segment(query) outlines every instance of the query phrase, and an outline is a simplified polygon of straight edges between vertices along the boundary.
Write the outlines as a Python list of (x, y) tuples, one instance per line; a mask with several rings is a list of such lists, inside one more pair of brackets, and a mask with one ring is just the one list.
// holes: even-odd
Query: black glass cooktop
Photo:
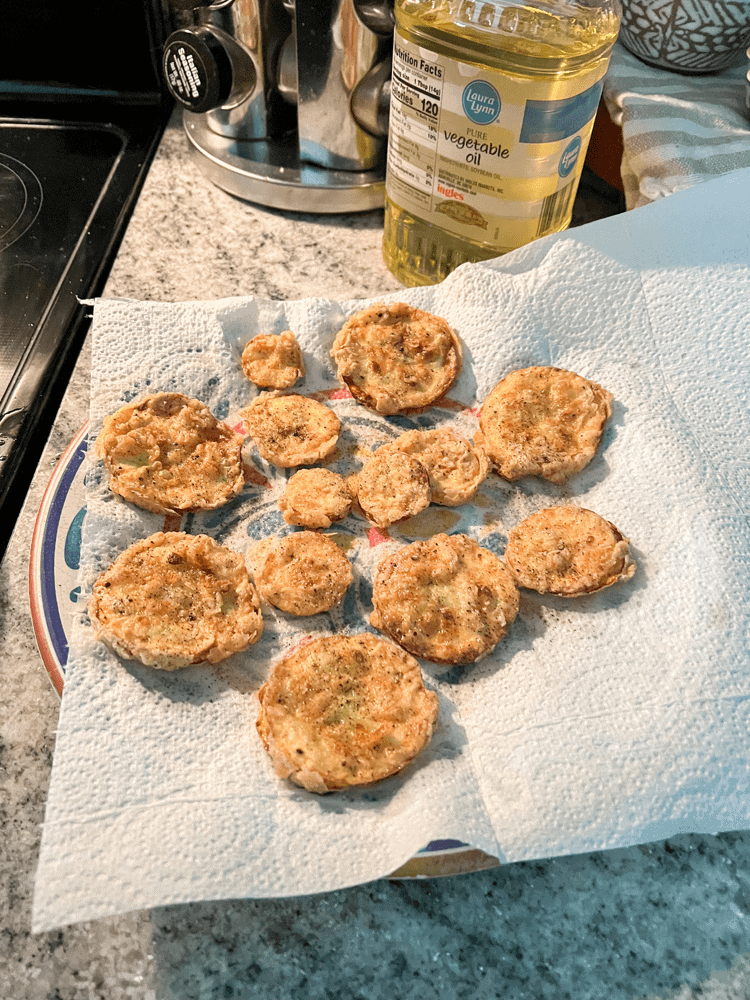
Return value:
[(121, 136), (104, 129), (54, 123), (24, 124), (0, 123), (0, 247), (3, 252), (3, 267), (0, 273), (0, 384), (4, 393), (11, 387), (19, 364), (39, 328), (56, 290), (65, 277), (72, 278), (86, 268), (86, 240), (82, 245), (83, 254), (75, 254), (78, 244), (87, 234), (88, 223), (123, 147)]
[(123, 109), (115, 119), (89, 120), (81, 109), (71, 108), (68, 114), (56, 106), (54, 118), (26, 114), (23, 119), (0, 117), (0, 511), (0, 557), (5, 548), (85, 336), (90, 311), (79, 301), (100, 294), (169, 114), (164, 107)]

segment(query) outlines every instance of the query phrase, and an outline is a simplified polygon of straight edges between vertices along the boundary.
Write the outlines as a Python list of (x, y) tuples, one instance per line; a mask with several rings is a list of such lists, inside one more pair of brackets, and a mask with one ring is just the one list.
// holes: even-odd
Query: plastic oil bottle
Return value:
[(619, 29), (619, 0), (396, 0), (383, 252), (388, 269), (406, 286), (437, 283), (461, 263), (492, 258), (568, 226), (606, 70)]

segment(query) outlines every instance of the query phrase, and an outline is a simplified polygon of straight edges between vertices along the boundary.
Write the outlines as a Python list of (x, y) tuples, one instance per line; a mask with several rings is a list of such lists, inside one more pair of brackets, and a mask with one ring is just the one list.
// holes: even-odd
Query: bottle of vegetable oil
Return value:
[(394, 275), (407, 286), (439, 282), (461, 263), (492, 258), (568, 226), (606, 70), (619, 28), (619, 0), (395, 0), (395, 27), (386, 185), (384, 260)]

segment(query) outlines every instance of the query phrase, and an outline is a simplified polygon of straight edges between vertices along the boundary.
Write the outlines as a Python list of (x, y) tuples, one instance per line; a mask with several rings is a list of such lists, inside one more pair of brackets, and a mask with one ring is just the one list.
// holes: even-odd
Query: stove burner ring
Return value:
[(20, 161), (4, 153), (0, 153), (0, 252), (8, 248), (26, 232), (33, 223), (39, 213), (43, 200), (41, 184), (35, 173)]

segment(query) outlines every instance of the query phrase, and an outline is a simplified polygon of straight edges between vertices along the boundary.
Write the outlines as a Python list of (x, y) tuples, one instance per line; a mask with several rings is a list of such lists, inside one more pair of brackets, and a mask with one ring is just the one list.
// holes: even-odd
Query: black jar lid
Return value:
[(232, 70), (230, 58), (223, 44), (214, 32), (208, 27), (193, 27), (176, 31), (170, 35), (165, 44), (163, 56), (163, 67), (168, 88), (176, 100), (193, 113), (203, 113), (221, 106), (228, 99), (232, 85)]

